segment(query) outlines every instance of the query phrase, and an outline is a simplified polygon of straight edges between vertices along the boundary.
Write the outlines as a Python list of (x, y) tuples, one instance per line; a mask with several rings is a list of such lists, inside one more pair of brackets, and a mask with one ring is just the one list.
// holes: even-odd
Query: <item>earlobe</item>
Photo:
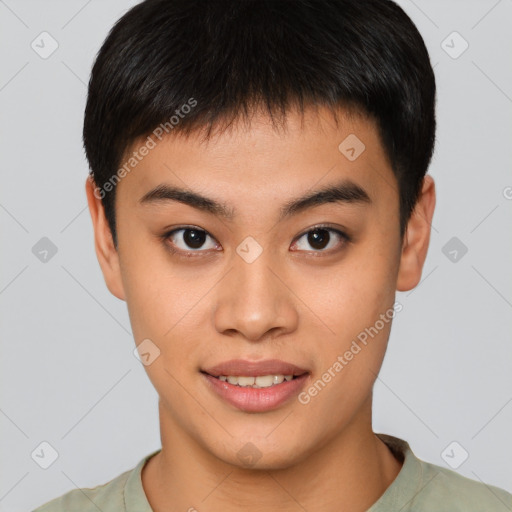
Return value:
[(397, 281), (397, 291), (407, 291), (412, 289), (420, 282), (424, 263), (426, 258), (430, 239), (431, 225), (436, 201), (434, 180), (430, 175), (426, 175), (423, 181), (422, 189), (414, 210), (408, 222), (401, 253), (400, 263)]
[(121, 275), (118, 252), (114, 245), (111, 231), (106, 219), (101, 197), (91, 176), (88, 176), (85, 187), (89, 209), (94, 229), (95, 249), (96, 253), (107, 287), (112, 294), (121, 300), (125, 300), (125, 295)]

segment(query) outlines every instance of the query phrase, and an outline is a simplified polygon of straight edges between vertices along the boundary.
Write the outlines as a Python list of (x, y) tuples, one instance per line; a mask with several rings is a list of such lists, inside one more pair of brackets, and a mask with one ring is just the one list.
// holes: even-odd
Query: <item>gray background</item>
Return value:
[[(93, 233), (83, 188), (88, 169), (80, 142), (87, 82), (93, 58), (112, 25), (135, 1), (52, 1), (0, 0), (1, 73), (0, 78), (2, 185), (0, 189), (0, 220), (3, 237), (0, 272), (1, 340), (1, 443), (0, 511), (28, 510), (75, 487), (88, 487), (107, 482), (160, 446), (156, 394), (133, 352), (134, 345), (125, 304), (110, 295), (104, 283), (93, 249)], [(375, 389), (374, 430), (405, 438), (419, 457), (445, 467), (461, 462), (466, 450), (470, 456), (456, 470), (462, 474), (512, 491), (512, 443), (510, 439), (512, 420), (512, 228), (512, 60), (512, 0), (399, 1), (426, 39), (438, 82), (438, 121), (437, 146), (430, 173), (436, 180), (438, 197), (429, 252), (420, 285), (414, 291), (396, 294), (404, 308), (394, 321), (389, 349)], [(60, 47), (45, 60), (30, 47), (43, 30), (49, 32)], [(46, 440), (58, 453), (58, 459), (45, 470), (30, 456)], [(45, 236), (59, 249), (43, 263), (31, 250)], [(470, 46), (460, 55), (464, 42), (451, 32), (457, 31)], [(469, 250), (463, 256), (461, 243)]]

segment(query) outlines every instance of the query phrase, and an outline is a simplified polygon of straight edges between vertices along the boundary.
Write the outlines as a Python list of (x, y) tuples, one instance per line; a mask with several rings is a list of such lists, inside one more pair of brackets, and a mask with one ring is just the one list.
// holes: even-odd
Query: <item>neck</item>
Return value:
[(304, 510), (322, 510), (326, 512), (343, 510), (366, 511), (384, 492), (400, 471), (401, 466), (384, 443), (371, 430), (371, 397), (370, 402), (352, 422), (331, 439), (298, 462), (283, 469), (246, 469), (237, 467), (220, 460), (202, 447), (186, 432), (181, 431), (161, 406), (160, 411), (162, 450), (148, 461), (142, 472), (142, 483), (149, 502), (154, 512), (167, 512), (175, 510), (207, 511), (211, 512), (243, 510), (249, 512), (277, 509), (283, 512)]

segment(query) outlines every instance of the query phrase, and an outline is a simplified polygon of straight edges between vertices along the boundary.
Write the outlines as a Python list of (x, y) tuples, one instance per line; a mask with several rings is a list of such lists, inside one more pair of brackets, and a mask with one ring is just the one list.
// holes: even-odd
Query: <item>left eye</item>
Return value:
[[(348, 240), (348, 237), (340, 231), (334, 229), (322, 227), (317, 227), (300, 236), (294, 244), (299, 250), (311, 251), (312, 250), (306, 246), (312, 247), (314, 252), (327, 252), (326, 250), (331, 249), (341, 243)], [(335, 241), (337, 237), (338, 242)], [(333, 236), (334, 234), (334, 242), (333, 240)]]

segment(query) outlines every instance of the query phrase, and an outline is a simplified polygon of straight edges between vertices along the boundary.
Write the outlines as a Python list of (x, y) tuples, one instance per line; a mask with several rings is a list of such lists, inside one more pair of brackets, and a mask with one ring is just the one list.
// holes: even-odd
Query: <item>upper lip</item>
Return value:
[(291, 375), (298, 376), (309, 372), (308, 371), (291, 363), (275, 359), (271, 359), (257, 362), (240, 359), (231, 360), (223, 362), (214, 366), (203, 369), (202, 371), (214, 377), (225, 376), (252, 376), (254, 377), (268, 375)]

